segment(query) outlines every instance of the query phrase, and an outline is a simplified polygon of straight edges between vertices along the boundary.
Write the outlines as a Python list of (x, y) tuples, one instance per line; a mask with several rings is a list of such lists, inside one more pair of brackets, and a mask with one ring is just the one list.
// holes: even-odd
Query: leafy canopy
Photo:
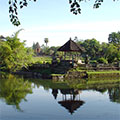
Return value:
[(104, 43), (100, 43), (95, 39), (89, 39), (82, 41), (81, 40), (79, 41), (80, 40), (77, 41), (78, 45), (82, 46), (85, 51), (83, 51), (82, 55), (84, 59), (87, 54), (89, 59), (90, 60), (95, 62), (95, 60), (100, 63), (105, 63), (109, 62), (107, 63), (119, 62), (120, 60), (120, 32), (111, 32), (113, 33), (109, 34), (108, 41), (108, 43), (102, 42)]
[(110, 43), (112, 43), (116, 45), (120, 45), (120, 32), (115, 33), (117, 32), (111, 32), (113, 33), (109, 34), (108, 41)]
[[(18, 8), (23, 9), (21, 8), (27, 7), (29, 2), (31, 1), (35, 2), (38, 0), (10, 0), (8, 1), (9, 5), (9, 13), (10, 21), (11, 21), (13, 25), (18, 26), (20, 25), (20, 22), (18, 16)], [(84, 2), (89, 1), (91, 0), (68, 0), (70, 5), (70, 12), (71, 12), (76, 15), (79, 14), (81, 14), (81, 10), (80, 3), (84, 1)], [(95, 0), (95, 2), (93, 6), (93, 8), (99, 8), (102, 3), (104, 0)], [(117, 0), (112, 0), (115, 1)]]
[(20, 30), (17, 32), (11, 37), (7, 36), (5, 41), (1, 42), (0, 47), (0, 63), (1, 63), (0, 65), (1, 69), (7, 70), (10, 71), (15, 71), (21, 69), (23, 67), (27, 67), (30, 62), (31, 62), (31, 58), (33, 54), (32, 55), (32, 51), (29, 50), (28, 52), (28, 48), (23, 47), (25, 46), (25, 42), (20, 42), (20, 39), (18, 37), (18, 33), (22, 30)]

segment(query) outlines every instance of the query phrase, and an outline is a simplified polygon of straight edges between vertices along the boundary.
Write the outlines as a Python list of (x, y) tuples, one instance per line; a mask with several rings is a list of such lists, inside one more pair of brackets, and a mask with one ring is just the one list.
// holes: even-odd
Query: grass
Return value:
[(116, 71), (87, 71), (88, 74), (106, 74), (109, 73), (107, 74), (114, 73), (120, 73), (120, 71), (114, 70)]
[(51, 74), (51, 76), (63, 76), (65, 74)]
[(49, 56), (40, 56), (38, 57), (33, 57), (32, 59), (33, 63), (42, 63), (40, 64), (50, 62), (52, 61), (52, 58)]

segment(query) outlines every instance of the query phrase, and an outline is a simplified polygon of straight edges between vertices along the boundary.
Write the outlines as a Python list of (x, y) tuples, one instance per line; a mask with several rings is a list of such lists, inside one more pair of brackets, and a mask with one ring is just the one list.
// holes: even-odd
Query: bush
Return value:
[(90, 64), (97, 64), (97, 61), (96, 60), (92, 60), (91, 59)]
[(38, 61), (35, 63), (39, 64), (43, 64), (43, 61)]
[(103, 63), (107, 64), (109, 62), (104, 58), (102, 57), (98, 59), (97, 62), (99, 63)]
[(51, 61), (47, 61), (46, 64), (52, 64), (52, 62)]

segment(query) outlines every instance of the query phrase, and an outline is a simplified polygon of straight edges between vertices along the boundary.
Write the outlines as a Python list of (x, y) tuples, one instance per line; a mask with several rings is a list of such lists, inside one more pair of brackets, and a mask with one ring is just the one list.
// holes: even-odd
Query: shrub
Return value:
[(103, 63), (107, 64), (109, 62), (104, 58), (102, 57), (98, 59), (97, 62), (99, 63)]
[(98, 62), (96, 60), (92, 60), (91, 59), (90, 64), (96, 64)]
[(43, 64), (43, 61), (38, 61), (35, 63), (39, 64)]
[(52, 62), (51, 61), (47, 61), (46, 64), (52, 64)]

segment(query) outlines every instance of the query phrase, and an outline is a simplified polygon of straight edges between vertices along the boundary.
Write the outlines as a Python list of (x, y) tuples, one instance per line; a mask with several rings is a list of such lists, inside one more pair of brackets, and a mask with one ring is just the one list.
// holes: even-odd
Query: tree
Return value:
[(82, 42), (81, 44), (82, 48), (83, 46), (85, 50), (85, 53), (82, 53), (87, 55), (91, 58), (89, 59), (96, 59), (98, 57), (101, 47), (100, 49), (100, 44), (97, 40), (93, 38), (94, 39), (88, 39)]
[(111, 63), (115, 61), (116, 60), (117, 61), (119, 59), (118, 56), (119, 58), (118, 53), (119, 53), (117, 47), (113, 44), (112, 43), (108, 45), (106, 52), (108, 62)]
[[(9, 5), (9, 13), (10, 21), (11, 21), (13, 25), (18, 26), (20, 25), (20, 22), (18, 16), (18, 8), (22, 9), (23, 8), (28, 6), (28, 4), (31, 0), (19, 0), (21, 1), (17, 0), (10, 0), (8, 1)], [(71, 12), (76, 15), (79, 14), (81, 14), (81, 10), (80, 3), (84, 1), (85, 2), (87, 1), (85, 0), (68, 0), (70, 5), (70, 12)], [(95, 0), (95, 2), (93, 6), (93, 8), (99, 8), (102, 3), (104, 0)], [(36, 2), (38, 0), (32, 0), (32, 1)], [(115, 1), (117, 0), (112, 0)], [(91, 0), (87, 0), (89, 1)]]
[(33, 44), (32, 49), (35, 50), (36, 49), (36, 45), (33, 41)]
[(48, 42), (49, 42), (48, 38), (45, 38), (44, 41), (47, 47)]
[(44, 55), (49, 55), (49, 47), (44, 45), (44, 43), (41, 47), (41, 53)]
[(19, 40), (18, 35), (21, 30), (20, 30), (18, 31), (13, 35), (11, 36), (13, 37), (6, 37), (6, 40), (0, 44), (0, 57), (1, 69), (7, 70), (10, 71), (14, 71), (19, 70), (23, 67), (27, 67), (28, 65), (31, 61), (32, 56), (31, 52), (26, 51), (29, 49), (24, 47), (25, 45), (25, 40), (24, 42), (20, 42), (20, 38)]
[(117, 32), (111, 32), (113, 33), (109, 34), (108, 41), (109, 43), (113, 43), (114, 45), (118, 45), (119, 44), (120, 46), (120, 32), (115, 33)]

